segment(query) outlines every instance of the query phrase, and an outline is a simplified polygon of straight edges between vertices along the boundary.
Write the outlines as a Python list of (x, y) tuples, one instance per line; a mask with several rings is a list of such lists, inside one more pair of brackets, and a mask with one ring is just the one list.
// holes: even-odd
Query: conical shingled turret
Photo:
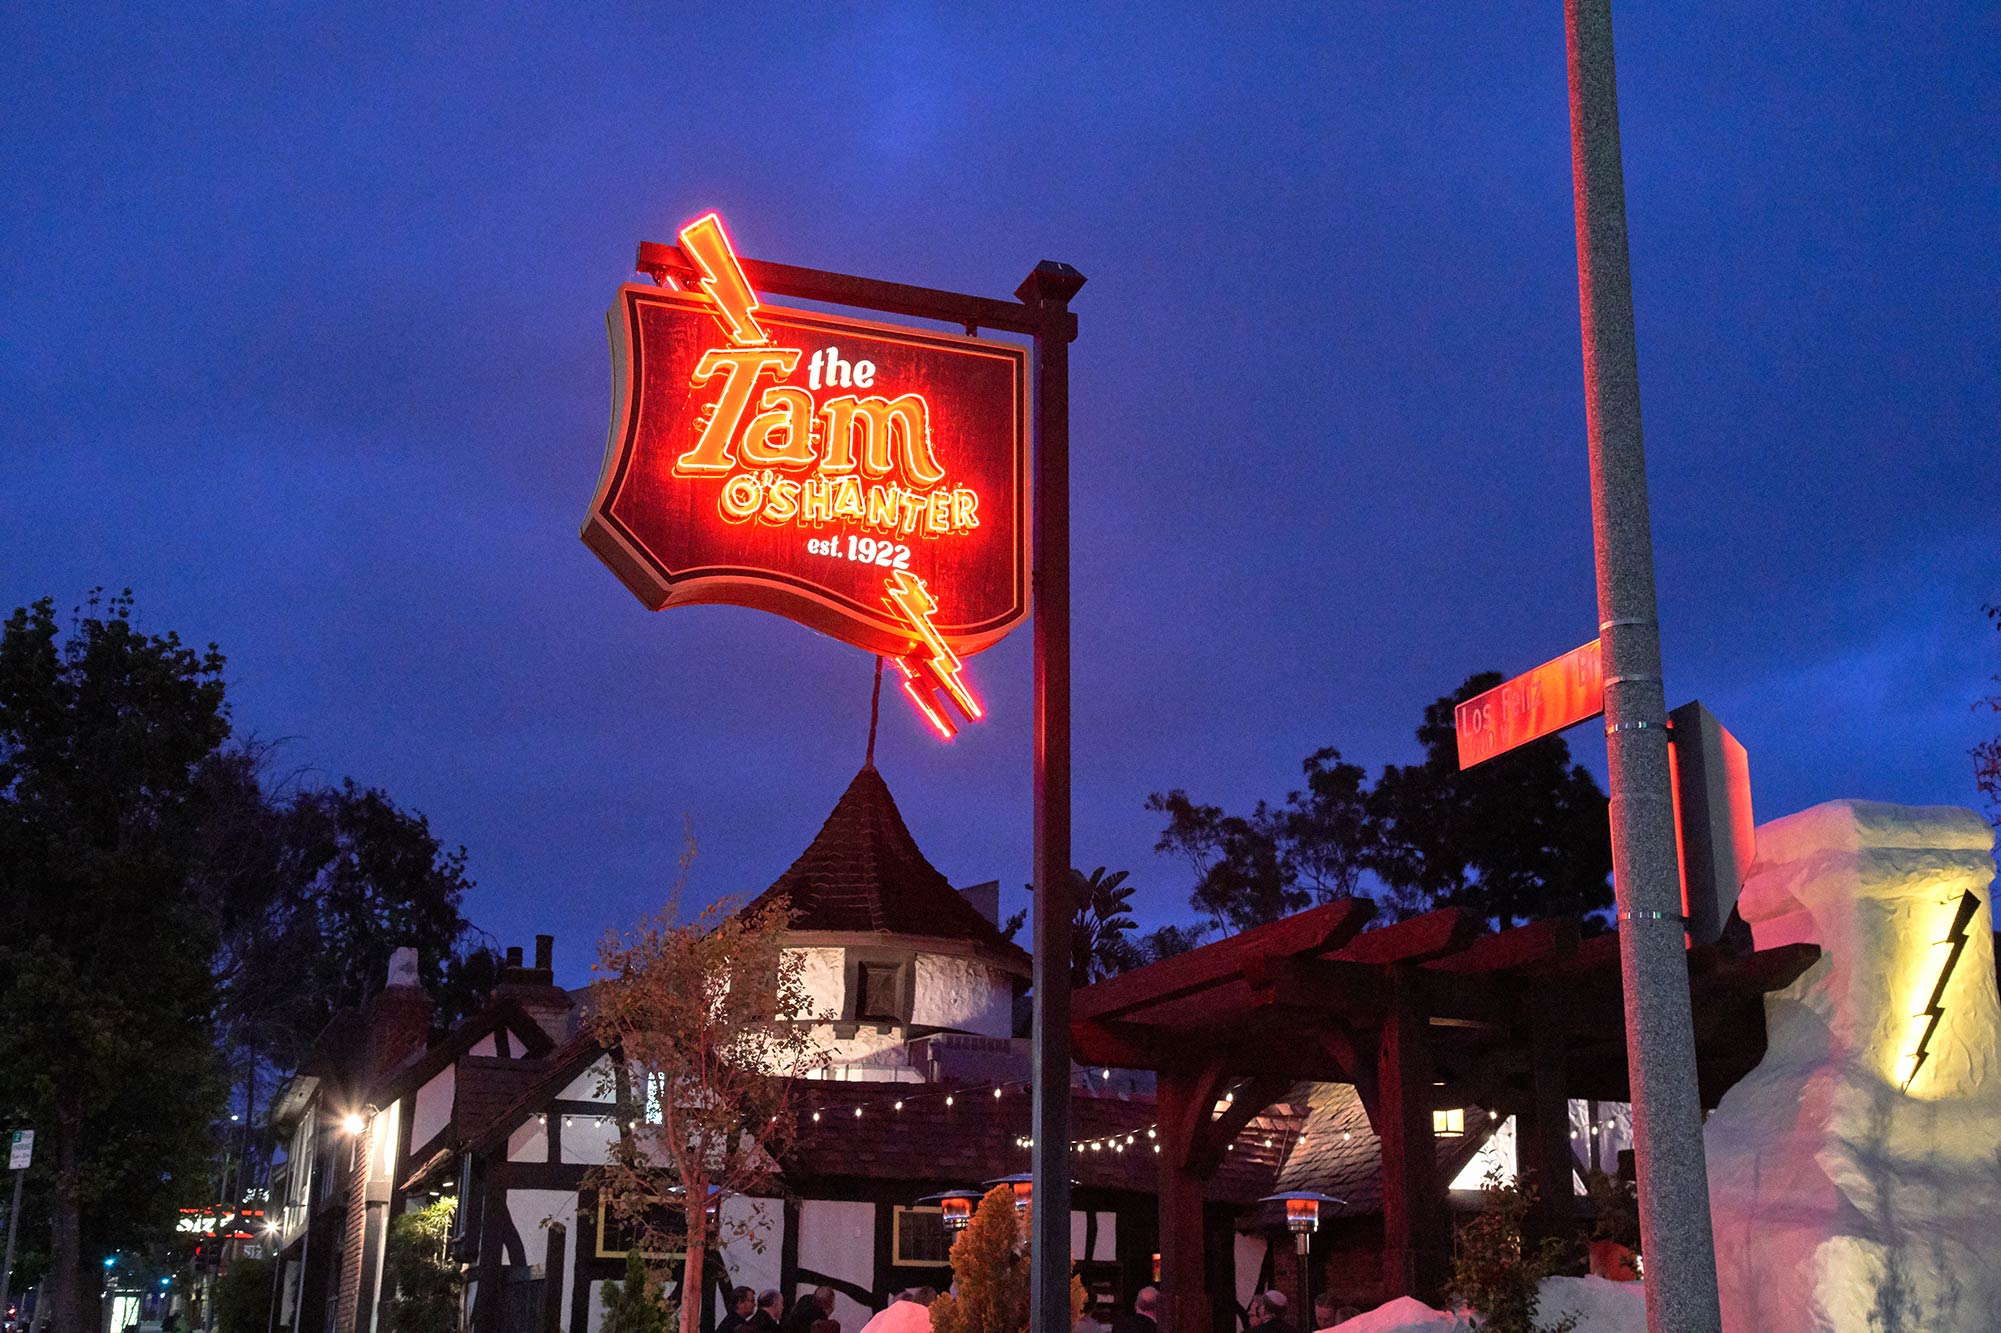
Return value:
[(925, 857), (907, 828), (884, 780), (872, 765), (865, 765), (856, 775), (811, 843), (787, 870), (745, 910), (754, 911), (780, 899), (788, 900), (794, 913), (793, 933), (865, 933), (968, 942), (1013, 970), (1027, 971), (1028, 956), (970, 904)]

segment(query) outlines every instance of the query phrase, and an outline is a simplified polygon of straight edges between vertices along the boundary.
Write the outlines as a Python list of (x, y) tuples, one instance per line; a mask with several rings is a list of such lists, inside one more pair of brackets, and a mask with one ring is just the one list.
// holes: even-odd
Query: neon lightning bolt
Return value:
[(717, 213), (711, 212), (683, 227), (677, 238), (684, 254), (702, 274), (697, 284), (716, 304), (718, 318), (734, 343), (741, 346), (763, 344), (768, 337), (753, 315), (760, 306), (738, 261)]
[(895, 660), (905, 676), (904, 690), (945, 737), (950, 738), (956, 729), (936, 706), (933, 689), (942, 689), (970, 721), (982, 718), (983, 710), (962, 675), (963, 664), (938, 633), (931, 619), (938, 607), (920, 578), (900, 569), (888, 579), (885, 601), (902, 615), (916, 636), (912, 652)]

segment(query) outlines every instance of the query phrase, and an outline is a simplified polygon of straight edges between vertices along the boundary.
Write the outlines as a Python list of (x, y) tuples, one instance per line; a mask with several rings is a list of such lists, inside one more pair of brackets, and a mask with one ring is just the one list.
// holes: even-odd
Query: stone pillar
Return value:
[(1992, 830), (1971, 810), (1840, 800), (1764, 825), (1738, 906), (1760, 948), (1805, 940), (1821, 947), (1822, 958), (1790, 987), (1766, 998), (1768, 1051), (1760, 1065), (1725, 1096), (1707, 1124), (1706, 1142), (1725, 1326), (1766, 1331), (1879, 1329), (1987, 1330), (2001, 1304), (2001, 1154), (2001, 997), (1997, 997), (1991, 909)]

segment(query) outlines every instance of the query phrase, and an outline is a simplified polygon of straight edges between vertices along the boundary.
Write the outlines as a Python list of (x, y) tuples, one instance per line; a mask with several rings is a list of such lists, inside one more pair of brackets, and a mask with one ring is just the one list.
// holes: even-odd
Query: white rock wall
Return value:
[(845, 1009), (845, 950), (835, 947), (811, 947), (785, 950), (787, 961), (797, 958), (801, 964), (801, 981), (810, 998), (809, 1005), (812, 1015), (838, 1017)]
[[(1761, 1065), (1726, 1095), (1705, 1128), (1725, 1329), (1769, 1333), (1880, 1330), (1992, 1330), (2001, 1321), (2001, 1067), (2001, 1000), (1996, 994), (1991, 910), (1992, 830), (1970, 810), (1844, 801), (1820, 806), (1759, 828), (1755, 860), (1738, 905), (1760, 947), (1804, 939), (1823, 947), (1821, 960), (1786, 991), (1766, 998), (1769, 1050)], [(1943, 940), (1967, 892), (1979, 901), (1947, 981), (1927, 1057), (1913, 1075), (1911, 1053), (1924, 1028), (1923, 1011), (1952, 950)]]
[(920, 953), (916, 957), (913, 1024), (956, 1029), (986, 1036), (1006, 1038), (1013, 1035), (1012, 986), (1006, 974), (982, 962), (963, 956)]

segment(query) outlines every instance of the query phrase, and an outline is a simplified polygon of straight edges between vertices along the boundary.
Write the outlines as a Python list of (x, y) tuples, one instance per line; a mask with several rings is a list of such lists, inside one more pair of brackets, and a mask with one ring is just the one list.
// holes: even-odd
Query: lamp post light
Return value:
[(1345, 1205), (1344, 1200), (1313, 1191), (1287, 1191), (1261, 1198), (1260, 1202), (1284, 1202), (1287, 1229), (1293, 1234), (1300, 1265), (1303, 1313), (1310, 1314), (1312, 1307), (1311, 1273), (1308, 1258), (1312, 1236), (1319, 1225), (1321, 1204), (1331, 1204), (1338, 1208)]

